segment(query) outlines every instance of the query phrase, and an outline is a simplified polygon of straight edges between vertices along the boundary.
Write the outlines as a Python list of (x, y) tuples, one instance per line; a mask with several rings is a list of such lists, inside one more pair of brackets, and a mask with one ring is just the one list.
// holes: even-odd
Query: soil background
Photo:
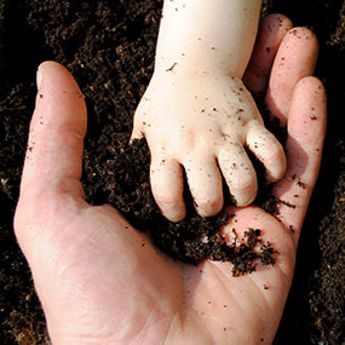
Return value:
[[(31, 277), (27, 264), (18, 247), (13, 233), (12, 220), (16, 203), (29, 126), (36, 91), (34, 82), (37, 65), (48, 58), (66, 65), (78, 81), (87, 100), (89, 112), (89, 131), (86, 143), (84, 166), (84, 183), (88, 199), (95, 203), (111, 200), (113, 185), (106, 185), (112, 161), (118, 147), (130, 136), (133, 114), (153, 71), (154, 53), (162, 4), (162, 0), (86, 0), (82, 1), (56, 0), (0, 0), (0, 344), (48, 344), (43, 314), (33, 288)], [(326, 84), (329, 100), (329, 121), (327, 138), (320, 178), (311, 203), (300, 242), (295, 278), (280, 328), (275, 341), (277, 345), (294, 344), (345, 345), (345, 136), (344, 132), (345, 96), (345, 0), (265, 0), (262, 14), (278, 12), (288, 15), (296, 25), (306, 25), (316, 33), (320, 42), (320, 57), (316, 75)], [(123, 200), (124, 209), (127, 203)]]

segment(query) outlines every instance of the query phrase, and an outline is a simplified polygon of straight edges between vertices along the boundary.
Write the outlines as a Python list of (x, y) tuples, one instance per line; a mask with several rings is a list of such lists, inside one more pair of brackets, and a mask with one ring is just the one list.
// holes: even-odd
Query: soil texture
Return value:
[[(81, 1), (71, 0), (0, 0), (0, 325), (0, 343), (5, 344), (48, 344), (44, 318), (32, 284), (29, 268), (18, 247), (14, 236), (12, 223), (26, 146), (29, 124), (33, 108), (36, 89), (34, 83), (37, 64), (48, 59), (55, 60), (66, 66), (74, 75), (86, 97), (89, 114), (89, 127), (85, 147), (83, 182), (88, 200), (95, 204), (110, 202), (126, 216), (136, 227), (160, 229), (152, 234), (157, 246), (185, 261), (195, 263), (206, 255), (217, 260), (229, 259), (234, 263), (234, 275), (253, 270), (258, 260), (271, 265), (274, 261), (274, 248), (260, 241), (260, 229), (248, 229), (242, 248), (224, 246), (216, 230), (225, 220), (224, 214), (211, 219), (203, 219), (191, 211), (187, 220), (176, 225), (167, 222), (160, 216), (151, 194), (148, 180), (149, 152), (145, 142), (136, 142), (131, 148), (127, 145), (131, 131), (133, 114), (153, 72), (154, 54), (163, 0), (85, 0)], [(324, 157), (319, 180), (302, 233), (294, 282), (280, 328), (275, 341), (277, 345), (294, 344), (345, 345), (345, 162), (344, 107), (345, 91), (344, 83), (345, 39), (345, 0), (265, 0), (262, 13), (280, 12), (290, 17), (295, 25), (306, 25), (314, 31), (320, 40), (320, 58), (316, 74), (325, 83), (329, 98), (329, 123)], [(261, 252), (256, 257), (251, 254), (254, 245), (261, 245)], [(190, 237), (181, 239), (179, 233), (188, 233)], [(199, 240), (205, 236), (210, 239), (207, 244)]]

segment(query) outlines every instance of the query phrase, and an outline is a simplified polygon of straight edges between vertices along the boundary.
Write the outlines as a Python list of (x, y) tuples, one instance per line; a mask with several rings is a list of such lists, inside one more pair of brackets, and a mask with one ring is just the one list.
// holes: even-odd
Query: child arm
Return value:
[(235, 77), (242, 78), (252, 52), (257, 32), (261, 4), (261, 0), (165, 0), (157, 45), (156, 62), (155, 66), (156, 71), (165, 71), (175, 64), (176, 72), (192, 74), (199, 73), (217, 73), (221, 72)]

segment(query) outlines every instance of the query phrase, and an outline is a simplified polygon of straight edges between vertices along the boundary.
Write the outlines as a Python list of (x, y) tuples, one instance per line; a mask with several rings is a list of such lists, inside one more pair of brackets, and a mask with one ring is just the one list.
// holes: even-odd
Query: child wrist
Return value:
[(183, 61), (176, 59), (170, 59), (165, 62), (156, 63), (154, 69), (154, 75), (159, 76), (165, 78), (172, 78), (177, 77), (192, 78), (223, 77), (233, 77), (239, 79), (243, 78), (242, 77), (241, 73), (231, 66), (220, 66), (211, 62), (209, 63), (204, 61), (203, 63), (199, 63), (191, 61)]

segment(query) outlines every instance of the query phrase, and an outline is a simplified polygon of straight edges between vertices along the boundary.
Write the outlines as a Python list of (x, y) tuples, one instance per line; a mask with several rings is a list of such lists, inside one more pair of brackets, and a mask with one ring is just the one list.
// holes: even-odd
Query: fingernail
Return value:
[(36, 74), (36, 79), (37, 89), (39, 90), (41, 88), (43, 80), (43, 73), (40, 69), (39, 67)]

